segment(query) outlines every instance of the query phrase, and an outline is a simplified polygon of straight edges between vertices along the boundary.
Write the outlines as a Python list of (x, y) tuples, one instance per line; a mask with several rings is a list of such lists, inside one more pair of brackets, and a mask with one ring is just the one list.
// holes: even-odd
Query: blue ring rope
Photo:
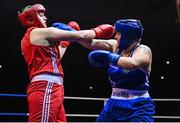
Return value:
[(30, 114), (28, 113), (0, 113), (0, 116), (28, 116)]
[(0, 94), (0, 97), (27, 97), (27, 95), (25, 94)]
[[(30, 114), (26, 113), (0, 113), (0, 116), (27, 116)], [(25, 94), (0, 94), (0, 97), (27, 97), (27, 95)]]

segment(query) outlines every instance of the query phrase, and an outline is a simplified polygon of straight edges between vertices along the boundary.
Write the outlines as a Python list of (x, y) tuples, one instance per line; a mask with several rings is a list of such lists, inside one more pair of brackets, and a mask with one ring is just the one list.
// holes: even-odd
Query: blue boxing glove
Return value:
[(53, 27), (63, 30), (70, 31), (76, 31), (76, 30), (67, 25), (63, 23), (53, 23), (52, 26)]
[(90, 52), (88, 56), (89, 61), (91, 64), (92, 65), (95, 67), (102, 67), (110, 63), (114, 65), (117, 65), (117, 63), (120, 57), (121, 56), (115, 53), (109, 52), (111, 51), (99, 50), (95, 50), (91, 52)]

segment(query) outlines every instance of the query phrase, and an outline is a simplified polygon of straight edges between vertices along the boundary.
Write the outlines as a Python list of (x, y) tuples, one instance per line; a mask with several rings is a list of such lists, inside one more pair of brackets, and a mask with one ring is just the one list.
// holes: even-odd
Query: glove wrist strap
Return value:
[(120, 55), (119, 54), (111, 53), (109, 56), (110, 63), (113, 65), (117, 65), (118, 61), (120, 57)]

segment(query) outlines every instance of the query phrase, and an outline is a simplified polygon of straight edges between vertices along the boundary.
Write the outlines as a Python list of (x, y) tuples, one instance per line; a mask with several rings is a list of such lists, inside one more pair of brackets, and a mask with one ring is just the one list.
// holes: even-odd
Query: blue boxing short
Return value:
[(116, 99), (111, 97), (107, 102), (104, 108), (101, 112), (99, 116), (98, 118), (97, 116), (96, 122), (118, 122), (116, 121), (123, 122), (154, 122), (153, 114), (155, 113), (155, 106), (153, 101), (151, 97), (143, 98), (145, 97), (143, 97), (132, 99), (127, 100), (123, 99)]

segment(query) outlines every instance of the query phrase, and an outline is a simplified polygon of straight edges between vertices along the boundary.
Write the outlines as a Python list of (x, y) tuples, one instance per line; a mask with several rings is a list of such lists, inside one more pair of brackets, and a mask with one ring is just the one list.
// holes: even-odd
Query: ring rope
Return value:
[(0, 94), (0, 97), (27, 97), (27, 95), (25, 94), (2, 94), (4, 93)]
[[(97, 98), (83, 97), (78, 97), (66, 96), (63, 98), (68, 99), (83, 100), (95, 100), (98, 101), (96, 100), (105, 101), (109, 99), (107, 98)], [(27, 95), (25, 94), (4, 94), (6, 93), (2, 94), (4, 93), (0, 94), (0, 97), (27, 97)], [(155, 101), (180, 101), (180, 99), (152, 99)]]
[[(66, 114), (66, 116), (75, 117), (96, 117), (99, 115), (93, 114)], [(28, 113), (0, 113), (0, 116), (27, 116), (30, 114)], [(153, 116), (154, 118), (167, 119), (180, 119), (180, 116)]]
[[(67, 99), (82, 100), (93, 100), (97, 101), (98, 100), (102, 101), (106, 101), (109, 99), (107, 98), (97, 98), (81, 97), (76, 97), (66, 96), (63, 98)], [(93, 114), (66, 114), (66, 116), (77, 117), (96, 117), (99, 115)], [(0, 116), (27, 116), (30, 114), (28, 113), (0, 113)], [(27, 95), (25, 94), (8, 94), (2, 93), (1, 95), (0, 93), (0, 97), (27, 97)], [(180, 116), (153, 116), (154, 118), (169, 119), (180, 119)], [(180, 101), (180, 99), (152, 99), (155, 101)]]
[(0, 116), (28, 116), (30, 114), (28, 113), (0, 113)]

